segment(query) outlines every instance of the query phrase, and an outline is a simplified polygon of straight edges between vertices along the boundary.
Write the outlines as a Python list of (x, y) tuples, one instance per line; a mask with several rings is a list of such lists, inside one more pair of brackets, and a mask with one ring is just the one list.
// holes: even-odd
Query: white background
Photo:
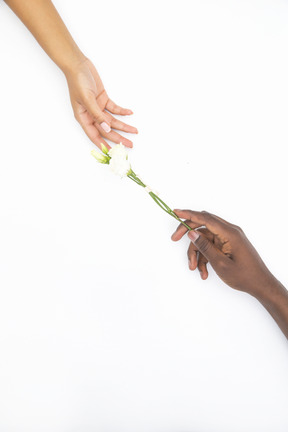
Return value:
[[(187, 268), (187, 238), (176, 244), (169, 239), (177, 224), (158, 208), (145, 192), (129, 180), (116, 178), (89, 155), (93, 147), (73, 117), (64, 77), (5, 4), (0, 2), (0, 96), (0, 206), (0, 432), (7, 432), (262, 432), (287, 432), (288, 349), (286, 339), (265, 310), (251, 297), (226, 287), (211, 271), (209, 280), (204, 282)], [(133, 167), (172, 207), (211, 211), (242, 227), (275, 275), (287, 286), (287, 157), (284, 152), (288, 139), (288, 2), (275, 0), (219, 1), (120, 1), (56, 0), (55, 4), (82, 50), (95, 64), (112, 99), (136, 112), (130, 122), (140, 129), (129, 156)]]

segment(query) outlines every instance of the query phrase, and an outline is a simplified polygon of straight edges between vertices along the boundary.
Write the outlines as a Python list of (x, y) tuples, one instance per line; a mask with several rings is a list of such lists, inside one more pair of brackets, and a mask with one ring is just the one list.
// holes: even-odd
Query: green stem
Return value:
[(171, 215), (171, 210), (170, 212), (167, 208), (163, 207), (163, 205), (158, 201), (157, 197), (158, 196), (153, 193), (153, 192), (149, 192), (149, 194), (159, 207), (167, 213)]
[[(159, 206), (165, 211), (173, 217), (182, 224), (190, 231), (192, 230), (192, 228), (179, 218), (172, 209), (171, 209), (156, 195), (152, 192), (149, 192), (150, 195)], [(160, 204), (159, 202), (160, 200)], [(164, 208), (163, 206), (164, 204)]]
[(132, 175), (128, 175), (128, 179), (129, 178), (139, 185), (142, 186), (141, 183), (138, 182)]
[(141, 180), (134, 172), (131, 168), (130, 171), (130, 172), (128, 176), (130, 178), (143, 187), (147, 187), (146, 186)]
[[(182, 224), (191, 232), (192, 228), (179, 218), (171, 208), (157, 195), (154, 192), (150, 191), (149, 194), (159, 207)], [(131, 168), (130, 171), (128, 175), (126, 176), (129, 178), (139, 185), (145, 188), (146, 186), (141, 180), (134, 172)]]

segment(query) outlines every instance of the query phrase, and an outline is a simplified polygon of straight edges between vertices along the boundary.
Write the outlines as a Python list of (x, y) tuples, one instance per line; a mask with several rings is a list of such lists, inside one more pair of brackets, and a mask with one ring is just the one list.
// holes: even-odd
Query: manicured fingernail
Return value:
[(188, 233), (188, 236), (191, 240), (193, 243), (199, 238), (199, 233), (197, 231), (193, 230), (192, 230)]
[(102, 122), (100, 125), (105, 132), (108, 133), (111, 131), (111, 127), (105, 122)]

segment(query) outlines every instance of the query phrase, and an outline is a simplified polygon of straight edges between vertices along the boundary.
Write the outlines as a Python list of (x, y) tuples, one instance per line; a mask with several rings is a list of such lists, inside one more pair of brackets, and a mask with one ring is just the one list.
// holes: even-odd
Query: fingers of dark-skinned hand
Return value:
[[(209, 239), (210, 236), (206, 236), (203, 232), (199, 231), (192, 231), (188, 233), (188, 236), (192, 241), (197, 248), (200, 253), (211, 263), (212, 267), (216, 269), (218, 265), (221, 265), (224, 261), (229, 259), (222, 251), (215, 246), (214, 242)], [(194, 237), (197, 232), (197, 238)], [(194, 238), (192, 239), (191, 234)]]
[(187, 219), (191, 221), (199, 226), (206, 226), (213, 234), (218, 235), (226, 235), (230, 230), (231, 225), (218, 217), (205, 211), (200, 212), (189, 210), (174, 210), (177, 216), (183, 219)]
[[(254, 247), (249, 241), (243, 232), (241, 228), (222, 219), (217, 216), (206, 213), (187, 210), (176, 210), (175, 213), (182, 219), (186, 218), (185, 222), (194, 228), (187, 234), (191, 241), (188, 251), (189, 268), (192, 270), (199, 269), (202, 279), (208, 278), (207, 263), (209, 262), (217, 274), (226, 284), (235, 289), (247, 292), (256, 297), (267, 295), (267, 286), (269, 290), (275, 283), (275, 279), (264, 263)], [(181, 225), (172, 236), (173, 240), (178, 240), (183, 236), (187, 229)]]
[[(187, 253), (188, 257), (188, 261), (189, 269), (191, 270), (195, 270), (198, 266), (198, 269), (200, 273), (202, 279), (205, 280), (208, 278), (208, 274), (207, 265), (208, 261), (198, 250), (197, 246), (192, 242), (191, 242), (188, 249)], [(213, 241), (213, 235), (206, 229), (201, 229), (197, 230), (197, 232), (201, 232), (206, 235), (209, 239), (211, 241)]]
[(208, 278), (208, 274), (207, 265), (208, 261), (200, 252), (198, 255), (198, 268), (200, 275), (202, 279), (202, 280), (206, 280)]
[[(200, 273), (202, 280), (206, 280), (208, 277), (208, 273), (207, 266), (208, 260), (198, 249), (198, 269)], [(214, 236), (207, 228), (203, 228), (196, 231), (199, 232), (206, 236), (207, 239), (212, 243), (214, 243)], [(198, 247), (195, 245), (194, 243), (194, 247)]]
[[(178, 241), (187, 233), (188, 229), (181, 223), (180, 223), (174, 233), (172, 234), (171, 239), (174, 241)], [(184, 222), (193, 229), (199, 228), (201, 225), (198, 224), (193, 222), (190, 220), (186, 219)]]
[(188, 265), (190, 270), (192, 270), (192, 271), (196, 269), (198, 264), (198, 259), (197, 254), (198, 250), (196, 246), (191, 242), (187, 251), (188, 261)]
[(189, 269), (193, 271), (197, 268), (198, 268), (201, 278), (204, 280), (208, 278), (208, 274), (207, 265), (208, 261), (202, 254), (198, 252), (198, 249), (194, 246), (192, 242), (191, 242), (188, 249), (188, 263)]

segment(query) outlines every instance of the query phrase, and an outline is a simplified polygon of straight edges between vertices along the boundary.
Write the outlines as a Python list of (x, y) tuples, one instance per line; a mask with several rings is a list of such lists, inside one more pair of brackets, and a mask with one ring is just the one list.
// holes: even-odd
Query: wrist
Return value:
[(252, 294), (255, 298), (259, 301), (267, 308), (276, 308), (280, 305), (287, 304), (288, 306), (288, 292), (284, 286), (273, 276), (272, 276), (271, 280), (263, 286), (261, 290), (256, 293)]
[(265, 293), (257, 297), (256, 297), (266, 309), (274, 319), (285, 335), (288, 340), (288, 292), (284, 286), (277, 280), (275, 279), (274, 283), (265, 291)]
[(80, 65), (84, 63), (87, 59), (87, 57), (78, 49), (74, 51), (68, 56), (60, 60), (62, 61), (58, 64), (58, 65), (66, 77), (74, 71), (78, 69)]

